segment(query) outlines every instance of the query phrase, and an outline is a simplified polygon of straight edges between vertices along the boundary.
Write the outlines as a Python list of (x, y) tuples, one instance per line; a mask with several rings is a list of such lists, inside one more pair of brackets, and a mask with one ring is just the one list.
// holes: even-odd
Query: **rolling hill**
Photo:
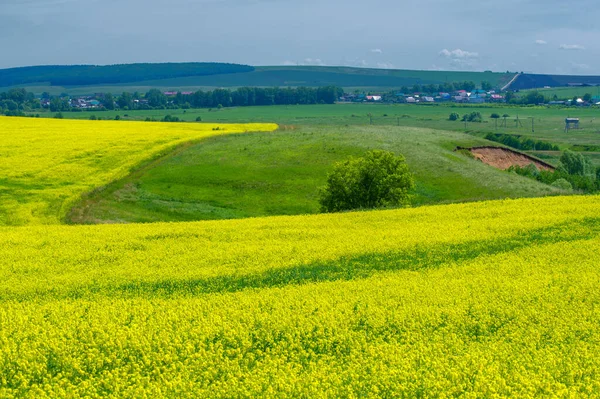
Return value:
[(514, 74), (482, 72), (424, 71), (356, 68), (352, 67), (298, 66), (263, 66), (255, 67), (239, 65), (208, 63), (188, 63), (186, 64), (135, 64), (98, 67), (92, 66), (48, 66), (6, 69), (0, 71), (0, 87), (25, 87), (37, 94), (47, 91), (52, 94), (64, 92), (80, 95), (98, 92), (146, 91), (150, 88), (161, 88), (167, 90), (192, 90), (202, 88), (253, 86), (258, 87), (288, 86), (295, 87), (302, 86), (313, 87), (333, 85), (348, 88), (366, 88), (391, 89), (418, 84), (438, 84), (446, 82), (473, 81), (478, 84), (486, 80), (499, 87), (511, 80)]
[(600, 85), (600, 76), (567, 75), (555, 75), (533, 74), (520, 74), (510, 86), (510, 89), (515, 90), (531, 89), (549, 87), (565, 87), (572, 86), (576, 87), (581, 86), (596, 86)]

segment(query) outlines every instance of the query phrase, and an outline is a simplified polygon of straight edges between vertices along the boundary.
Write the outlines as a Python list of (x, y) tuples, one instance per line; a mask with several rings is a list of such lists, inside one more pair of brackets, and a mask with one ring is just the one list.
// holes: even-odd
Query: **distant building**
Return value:
[(567, 131), (571, 129), (579, 129), (580, 127), (580, 122), (579, 118), (566, 118), (565, 121), (565, 130)]
[(471, 103), (478, 104), (485, 103), (485, 98), (477, 96), (472, 96), (468, 98), (468, 102)]

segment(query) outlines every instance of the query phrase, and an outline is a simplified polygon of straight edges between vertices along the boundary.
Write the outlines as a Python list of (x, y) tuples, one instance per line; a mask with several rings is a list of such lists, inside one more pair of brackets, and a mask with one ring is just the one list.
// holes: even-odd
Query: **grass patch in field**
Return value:
[(0, 117), (0, 225), (49, 224), (60, 223), (70, 209), (82, 194), (128, 175), (131, 169), (140, 163), (167, 152), (178, 144), (217, 135), (229, 134), (255, 130), (275, 130), (277, 126), (272, 124), (247, 125), (241, 124), (171, 124), (130, 122), (84, 121)]
[(262, 134), (242, 135), (209, 139), (167, 156), (86, 199), (71, 215), (71, 220), (78, 223), (180, 221), (314, 213), (318, 212), (318, 189), (325, 184), (326, 176), (334, 163), (352, 156), (361, 156), (369, 149), (383, 149), (403, 154), (416, 178), (417, 187), (413, 205), (546, 195), (557, 193), (556, 189), (516, 175), (499, 171), (453, 150), (458, 146), (485, 145), (487, 141), (460, 133), (423, 129), (388, 127), (331, 127), (304, 127), (299, 129)]

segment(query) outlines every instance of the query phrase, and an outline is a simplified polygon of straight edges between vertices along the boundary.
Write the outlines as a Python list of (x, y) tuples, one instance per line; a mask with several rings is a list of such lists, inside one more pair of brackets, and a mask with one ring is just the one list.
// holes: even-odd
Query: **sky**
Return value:
[(580, 0), (576, 3), (563, 0), (287, 0), (0, 0), (0, 68), (36, 65), (96, 64), (101, 65), (140, 62), (228, 62), (255, 65), (337, 65), (379, 68), (437, 70), (502, 71), (559, 74), (600, 74), (600, 10), (596, 0)]

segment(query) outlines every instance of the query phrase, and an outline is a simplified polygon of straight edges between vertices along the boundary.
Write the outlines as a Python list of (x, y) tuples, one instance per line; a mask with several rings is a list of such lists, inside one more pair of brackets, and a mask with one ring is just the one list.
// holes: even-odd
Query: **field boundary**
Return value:
[[(92, 189), (84, 193), (76, 200), (71, 202), (69, 210), (64, 209), (68, 205), (64, 203), (61, 207), (61, 212), (64, 216), (60, 217), (62, 224), (73, 225), (80, 225), (91, 224), (86, 218), (87, 210), (99, 200), (98, 195), (116, 185), (127, 179), (139, 177), (146, 171), (161, 163), (166, 159), (179, 154), (191, 147), (197, 144), (217, 136), (211, 136), (178, 143), (166, 148), (162, 149), (150, 157), (132, 166), (126, 174), (114, 179), (107, 183)], [(228, 134), (232, 136), (239, 135), (256, 133), (258, 132), (240, 132)], [(275, 131), (280, 130), (279, 124)]]

